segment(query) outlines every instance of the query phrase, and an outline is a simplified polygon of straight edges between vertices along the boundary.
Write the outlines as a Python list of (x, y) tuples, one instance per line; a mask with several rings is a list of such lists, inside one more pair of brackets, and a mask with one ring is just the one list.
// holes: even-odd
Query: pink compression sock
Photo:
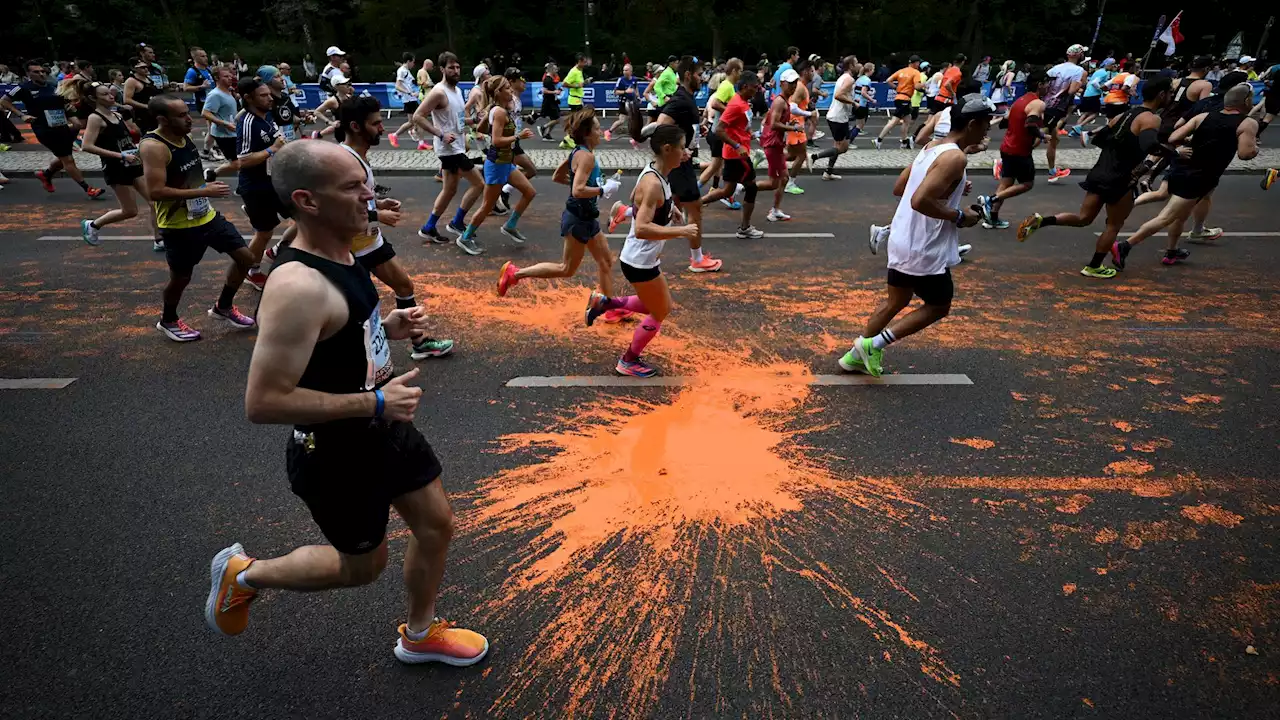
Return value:
[(634, 295), (630, 296), (609, 298), (607, 304), (607, 309), (619, 309), (637, 313), (648, 313), (647, 309), (641, 301), (638, 296)]
[(639, 358), (648, 344), (660, 332), (662, 322), (647, 314), (634, 333), (632, 341), (627, 351), (624, 355), (624, 360), (633, 361)]

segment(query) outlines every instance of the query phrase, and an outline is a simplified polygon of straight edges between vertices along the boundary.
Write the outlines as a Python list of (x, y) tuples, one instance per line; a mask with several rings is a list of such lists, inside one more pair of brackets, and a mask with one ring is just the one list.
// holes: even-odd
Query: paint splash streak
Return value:
[(976, 450), (986, 450), (995, 446), (995, 442), (988, 439), (980, 438), (950, 438), (950, 442), (952, 443), (966, 446)]
[(1193, 506), (1189, 506), (1181, 508), (1181, 515), (1201, 525), (1215, 524), (1225, 527), (1236, 527), (1243, 521), (1243, 517), (1216, 505), (1206, 503)]

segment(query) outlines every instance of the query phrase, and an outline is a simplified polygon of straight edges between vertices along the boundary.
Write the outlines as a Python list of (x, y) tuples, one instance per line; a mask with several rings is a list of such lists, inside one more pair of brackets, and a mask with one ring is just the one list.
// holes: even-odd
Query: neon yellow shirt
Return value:
[(725, 79), (720, 84), (714, 94), (715, 98), (726, 104), (731, 100), (735, 90), (733, 83), (729, 80)]
[[(917, 90), (912, 97), (911, 102), (911, 107), (918, 108), (920, 107), (924, 96), (923, 90)], [(927, 76), (922, 72), (919, 77), (919, 84), (922, 89), (928, 82)]]
[(581, 69), (575, 65), (568, 73), (564, 80), (565, 87), (568, 87), (568, 104), (571, 106), (580, 106), (583, 104), (584, 88), (584, 77)]

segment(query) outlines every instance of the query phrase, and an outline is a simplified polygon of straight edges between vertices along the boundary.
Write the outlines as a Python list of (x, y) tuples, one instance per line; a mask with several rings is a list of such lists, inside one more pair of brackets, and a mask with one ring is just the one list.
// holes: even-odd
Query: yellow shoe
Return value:
[(236, 580), (239, 573), (246, 570), (255, 560), (247, 556), (238, 542), (217, 553), (211, 564), (211, 589), (207, 600), (205, 614), (208, 627), (225, 635), (238, 635), (247, 627), (249, 604), (256, 597), (257, 591), (240, 587)]
[(1270, 168), (1265, 171), (1261, 185), (1262, 189), (1267, 190), (1276, 182), (1278, 174), (1280, 176), (1280, 171), (1275, 168)]
[(430, 662), (441, 662), (454, 666), (469, 666), (479, 662), (486, 656), (489, 646), (486, 637), (469, 630), (452, 627), (447, 621), (436, 618), (429, 628), (425, 637), (416, 641), (409, 639), (407, 624), (400, 624), (398, 631), (399, 635), (394, 651), (395, 657), (406, 664), (418, 664)]

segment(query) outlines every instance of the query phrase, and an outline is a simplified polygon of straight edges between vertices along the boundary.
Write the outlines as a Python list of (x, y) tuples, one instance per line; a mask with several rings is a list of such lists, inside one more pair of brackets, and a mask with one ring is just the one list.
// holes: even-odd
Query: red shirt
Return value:
[(761, 136), (761, 148), (786, 147), (786, 133), (776, 130), (772, 123), (777, 122), (785, 125), (791, 123), (791, 116), (789, 105), (784, 98), (779, 105), (779, 98), (775, 97), (763, 121)]
[(945, 103), (950, 103), (954, 101), (954, 96), (962, 79), (962, 71), (957, 66), (953, 66), (943, 73), (942, 83), (937, 96), (937, 101)]
[(1030, 156), (1034, 139), (1033, 135), (1026, 127), (1026, 108), (1029, 103), (1040, 98), (1035, 92), (1027, 92), (1018, 98), (1009, 109), (1008, 118), (1008, 126), (1003, 140), (1000, 147), (1001, 152), (1016, 156)]
[(731, 143), (724, 143), (722, 153), (724, 159), (730, 160), (746, 157), (749, 153), (751, 145), (751, 135), (748, 123), (747, 114), (750, 108), (749, 103), (736, 93), (729, 102), (720, 117), (719, 122), (726, 136), (735, 143), (741, 145), (743, 149), (741, 154), (735, 150)]

